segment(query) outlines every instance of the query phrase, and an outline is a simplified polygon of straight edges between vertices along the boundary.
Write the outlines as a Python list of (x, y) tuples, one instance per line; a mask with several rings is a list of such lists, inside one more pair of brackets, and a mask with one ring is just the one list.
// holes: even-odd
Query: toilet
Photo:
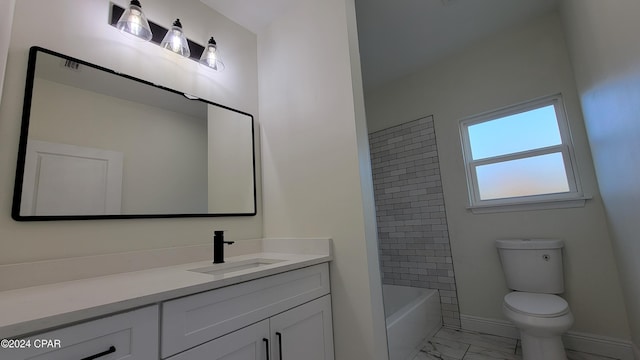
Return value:
[(567, 302), (562, 298), (556, 295), (564, 292), (563, 270), (562, 263), (562, 249), (564, 245), (563, 240), (534, 240), (521, 239), (517, 240), (497, 240), (496, 242), (508, 288), (515, 291), (505, 295), (502, 307), (504, 315), (519, 329), (523, 355), (523, 360), (567, 360), (561, 336), (572, 326), (574, 319)]

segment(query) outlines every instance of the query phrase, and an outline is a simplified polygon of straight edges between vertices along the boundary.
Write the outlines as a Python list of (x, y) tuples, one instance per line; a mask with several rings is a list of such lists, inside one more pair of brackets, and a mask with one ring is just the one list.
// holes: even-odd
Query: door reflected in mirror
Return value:
[(256, 215), (253, 117), (249, 114), (169, 89), (92, 64), (34, 46), (30, 52), (22, 127), (12, 215), (15, 220), (39, 220), (150, 217), (221, 216)]

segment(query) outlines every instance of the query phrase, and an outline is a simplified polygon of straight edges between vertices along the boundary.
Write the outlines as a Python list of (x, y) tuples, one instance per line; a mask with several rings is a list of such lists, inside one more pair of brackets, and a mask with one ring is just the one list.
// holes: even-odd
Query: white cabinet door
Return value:
[(287, 311), (271, 318), (270, 321), (274, 360), (334, 360), (331, 306), (330, 294), (320, 298)]
[(264, 320), (260, 322), (231, 333), (169, 358), (168, 360), (265, 360), (270, 358), (266, 355), (270, 351), (269, 334), (269, 320)]

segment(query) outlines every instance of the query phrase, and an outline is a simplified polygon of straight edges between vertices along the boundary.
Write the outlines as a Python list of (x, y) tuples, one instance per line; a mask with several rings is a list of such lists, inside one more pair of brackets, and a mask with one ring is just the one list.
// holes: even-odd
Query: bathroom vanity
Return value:
[(0, 359), (90, 360), (95, 359), (161, 359), (184, 360), (209, 359), (333, 359), (333, 344), (329, 268), (330, 254), (298, 254), (265, 252), (232, 257), (222, 264), (199, 262), (0, 292), (0, 305), (3, 315), (0, 319), (0, 337), (9, 339), (0, 350)]

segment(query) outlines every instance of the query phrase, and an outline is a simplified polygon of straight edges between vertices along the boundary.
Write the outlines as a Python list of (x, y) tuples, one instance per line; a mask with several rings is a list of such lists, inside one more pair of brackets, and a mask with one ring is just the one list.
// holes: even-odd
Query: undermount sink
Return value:
[(218, 275), (256, 268), (281, 262), (286, 260), (278, 259), (255, 258), (251, 259), (237, 261), (227, 262), (229, 263), (215, 264), (210, 266), (187, 270), (189, 271), (212, 275)]

